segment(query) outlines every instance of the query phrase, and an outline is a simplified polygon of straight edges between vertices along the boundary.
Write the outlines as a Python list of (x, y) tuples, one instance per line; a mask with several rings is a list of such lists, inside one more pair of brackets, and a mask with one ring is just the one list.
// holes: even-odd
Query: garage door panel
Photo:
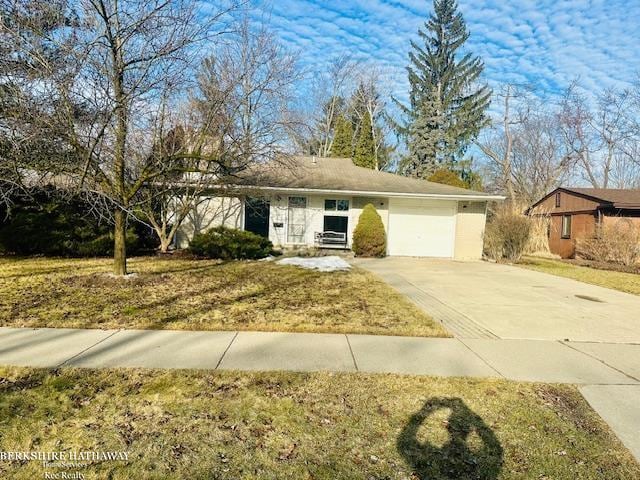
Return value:
[(401, 256), (453, 257), (455, 237), (455, 220), (456, 206), (455, 202), (395, 199), (390, 202), (389, 217), (389, 254)]

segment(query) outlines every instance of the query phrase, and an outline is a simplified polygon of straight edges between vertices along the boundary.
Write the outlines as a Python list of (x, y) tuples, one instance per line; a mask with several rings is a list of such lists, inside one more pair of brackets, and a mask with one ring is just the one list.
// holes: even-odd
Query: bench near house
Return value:
[(486, 215), (487, 201), (504, 199), (502, 197), (359, 167), (347, 158), (297, 157), (275, 165), (265, 165), (247, 170), (234, 179), (234, 194), (221, 195), (221, 191), (212, 191), (205, 196), (182, 226), (176, 242), (180, 248), (186, 247), (195, 233), (220, 225), (248, 230), (269, 238), (276, 246), (286, 248), (304, 247), (351, 248), (352, 236), (360, 214), (366, 204), (373, 204), (381, 216), (388, 238), (387, 255), (471, 259), (481, 259)]
[(550, 223), (548, 233), (550, 251), (564, 258), (571, 258), (575, 255), (577, 239), (591, 236), (595, 234), (597, 226), (622, 220), (632, 223), (640, 228), (640, 189), (616, 189), (560, 187), (554, 190), (534, 204), (527, 211), (529, 215), (538, 216), (550, 216)]

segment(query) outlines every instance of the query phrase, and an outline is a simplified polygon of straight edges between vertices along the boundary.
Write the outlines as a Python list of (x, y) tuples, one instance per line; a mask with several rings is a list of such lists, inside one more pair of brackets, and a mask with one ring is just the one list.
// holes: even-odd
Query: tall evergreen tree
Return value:
[(375, 150), (375, 146), (372, 128), (372, 121), (369, 113), (365, 113), (359, 129), (358, 139), (356, 144), (354, 158), (354, 163), (359, 166), (373, 169), (377, 169)]
[(441, 166), (452, 165), (462, 155), (488, 121), (485, 113), (490, 102), (491, 90), (486, 86), (478, 86), (477, 82), (484, 68), (482, 60), (469, 53), (462, 53), (461, 49), (469, 37), (464, 20), (455, 0), (434, 0), (432, 13), (424, 28), (418, 31), (421, 43), (411, 42), (410, 65), (407, 69), (410, 86), (409, 105), (404, 105), (396, 101), (407, 117), (407, 122), (398, 129), (406, 137), (409, 154), (404, 166), (405, 174), (423, 178), (428, 176)]
[(350, 120), (343, 115), (341, 113), (336, 120), (333, 142), (330, 151), (330, 157), (340, 157), (351, 158), (353, 155), (353, 138), (354, 134), (353, 130), (353, 126)]

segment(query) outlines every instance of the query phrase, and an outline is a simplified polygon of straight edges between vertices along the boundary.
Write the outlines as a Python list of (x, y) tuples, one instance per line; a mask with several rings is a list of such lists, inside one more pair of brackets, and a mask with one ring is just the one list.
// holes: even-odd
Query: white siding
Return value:
[(232, 228), (243, 228), (244, 224), (243, 207), (242, 199), (229, 197), (207, 197), (200, 201), (187, 217), (178, 232), (176, 239), (176, 243), (179, 248), (186, 248), (193, 237), (197, 233), (203, 232), (213, 227), (222, 225)]
[[(341, 196), (299, 195), (290, 194), (292, 195), (275, 195), (271, 198), (270, 225), (269, 238), (275, 245), (280, 246), (291, 245), (287, 237), (289, 216), (288, 207), (288, 200), (289, 196), (301, 196), (307, 199), (305, 242), (306, 246), (313, 246), (315, 242), (315, 232), (322, 232), (324, 225), (324, 199), (347, 199), (350, 203), (350, 211), (344, 214), (349, 217), (348, 233), (349, 243), (350, 244), (353, 229), (357, 221), (357, 217), (353, 221), (351, 207), (353, 198)], [(283, 224), (277, 228), (275, 224)], [(361, 210), (357, 210), (358, 217)]]
[(270, 211), (269, 234), (269, 238), (275, 246), (281, 246), (285, 244), (287, 235), (288, 215), (288, 196), (274, 196), (270, 198)]
[(456, 260), (477, 260), (481, 259), (483, 250), (483, 244), (486, 216), (486, 202), (458, 202), (456, 229), (455, 252), (454, 256)]

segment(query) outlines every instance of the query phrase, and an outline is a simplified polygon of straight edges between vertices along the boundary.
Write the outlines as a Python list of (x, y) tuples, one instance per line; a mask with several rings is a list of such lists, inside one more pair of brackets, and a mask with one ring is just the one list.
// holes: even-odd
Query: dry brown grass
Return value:
[(1, 326), (205, 330), (248, 330), (271, 331), (360, 333), (426, 336), (448, 336), (445, 330), (406, 299), (368, 272), (355, 268), (351, 271), (324, 273), (267, 262), (240, 261), (223, 263), (217, 261), (152, 258), (135, 258), (130, 261), (130, 270), (136, 274), (132, 279), (124, 280), (109, 277), (110, 260), (46, 259), (5, 259), (0, 260), (0, 322)]
[(518, 265), (523, 267), (542, 272), (556, 275), (604, 287), (638, 295), (640, 295), (640, 274), (592, 268), (587, 266), (576, 265), (575, 262), (560, 260), (545, 259), (534, 257), (525, 257), (520, 261)]
[[(38, 370), (19, 368), (0, 368), (0, 451), (128, 451), (130, 462), (104, 462), (79, 470), (89, 479), (312, 479), (319, 480), (352, 479), (427, 480), (476, 479), (493, 480), (537, 479), (626, 480), (640, 478), (640, 467), (574, 387), (487, 380), (450, 379), (386, 375), (259, 373), (129, 370)], [(41, 462), (0, 463), (0, 479), (31, 480), (44, 477)]]
[(638, 264), (640, 260), (640, 228), (636, 226), (628, 219), (620, 218), (597, 226), (594, 235), (584, 238), (577, 239), (576, 244), (576, 256), (583, 259), (601, 262), (607, 262), (616, 263), (627, 266), (633, 266)]

